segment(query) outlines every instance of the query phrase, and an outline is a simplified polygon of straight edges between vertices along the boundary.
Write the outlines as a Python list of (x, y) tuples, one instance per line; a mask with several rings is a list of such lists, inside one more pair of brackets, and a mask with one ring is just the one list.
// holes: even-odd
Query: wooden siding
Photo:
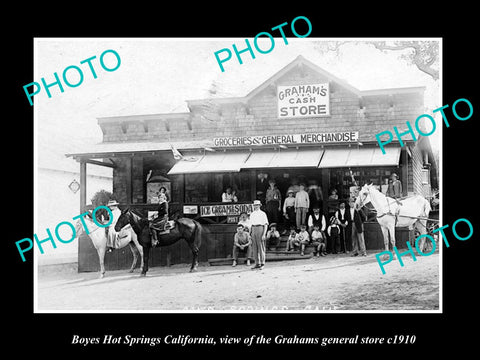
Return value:
[[(393, 88), (390, 94), (370, 92), (355, 92), (328, 76), (308, 66), (294, 66), (270, 85), (257, 92), (251, 97), (218, 100), (216, 99), (205, 99), (190, 105), (190, 113), (150, 115), (147, 121), (143, 115), (123, 117), (98, 119), (103, 132), (103, 142), (133, 141), (150, 140), (174, 142), (181, 141), (211, 140), (214, 133), (215, 137), (276, 134), (291, 134), (293, 129), (301, 129), (301, 132), (326, 132), (350, 130), (359, 132), (359, 141), (375, 141), (375, 134), (396, 127), (404, 130), (406, 120), (412, 121), (423, 113), (423, 93), (417, 89), (397, 92)], [(330, 88), (330, 116), (324, 116), (300, 118), (278, 118), (277, 113), (276, 86), (323, 83), (328, 83)], [(403, 140), (409, 139), (404, 135)]]

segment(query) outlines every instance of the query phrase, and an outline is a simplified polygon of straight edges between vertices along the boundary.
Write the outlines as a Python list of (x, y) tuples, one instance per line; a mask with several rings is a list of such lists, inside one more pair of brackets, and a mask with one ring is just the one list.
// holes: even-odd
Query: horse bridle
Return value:
[(365, 201), (368, 196), (369, 194), (370, 196), (370, 191), (368, 187), (367, 190), (368, 194), (365, 194), (362, 200), (361, 196), (363, 195), (361, 193), (360, 195), (360, 208), (361, 208), (365, 206)]
[(135, 233), (140, 233), (141, 231), (140, 227), (138, 225), (137, 221), (134, 220), (133, 216), (135, 215), (139, 216), (138, 215), (133, 213), (130, 209), (125, 209), (125, 211), (121, 214), (127, 216), (127, 223), (123, 226), (125, 226), (128, 224), (130, 224)]
[[(93, 217), (89, 214), (87, 217), (91, 223), (95, 224), (96, 227), (92, 230), (87, 227), (88, 231), (88, 235), (93, 233), (103, 227), (98, 226), (93, 220)], [(85, 229), (84, 230), (85, 232)]]

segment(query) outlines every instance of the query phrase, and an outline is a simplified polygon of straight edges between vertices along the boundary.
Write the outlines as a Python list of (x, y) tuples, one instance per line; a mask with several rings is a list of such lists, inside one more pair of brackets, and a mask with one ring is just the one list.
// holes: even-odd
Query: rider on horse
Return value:
[(158, 193), (158, 197), (159, 203), (157, 210), (158, 214), (156, 218), (151, 221), (149, 225), (152, 241), (152, 246), (155, 247), (158, 243), (157, 230), (162, 231), (166, 231), (168, 223), (168, 198), (166, 192), (166, 187), (161, 187)]

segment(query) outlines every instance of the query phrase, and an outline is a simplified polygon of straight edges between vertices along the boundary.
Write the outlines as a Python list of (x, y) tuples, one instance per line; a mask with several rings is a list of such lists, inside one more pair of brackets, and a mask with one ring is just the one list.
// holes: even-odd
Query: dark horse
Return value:
[[(185, 239), (191, 249), (193, 256), (190, 272), (196, 271), (198, 264), (198, 254), (204, 230), (198, 222), (192, 219), (186, 218), (180, 218), (175, 221), (175, 226), (169, 233), (160, 235), (158, 237), (159, 242), (157, 246), (167, 246), (172, 244), (181, 239)], [(130, 224), (137, 235), (138, 241), (143, 248), (144, 260), (141, 276), (145, 276), (148, 269), (149, 254), (152, 246), (148, 219), (143, 217), (132, 210), (128, 208), (123, 210), (121, 215), (117, 221), (115, 228), (117, 232), (126, 225)]]

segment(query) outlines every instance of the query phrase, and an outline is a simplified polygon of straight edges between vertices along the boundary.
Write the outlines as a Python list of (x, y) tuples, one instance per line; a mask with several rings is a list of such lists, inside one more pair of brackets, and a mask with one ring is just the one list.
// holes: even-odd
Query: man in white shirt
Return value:
[(255, 200), (253, 204), (254, 209), (250, 215), (250, 233), (252, 241), (252, 246), (253, 254), (255, 261), (255, 266), (251, 269), (258, 269), (262, 270), (265, 264), (266, 240), (266, 236), (268, 225), (268, 219), (266, 213), (260, 210), (261, 204), (261, 200)]
[(326, 220), (324, 215), (320, 213), (320, 208), (318, 205), (314, 205), (313, 208), (313, 214), (309, 215), (307, 223), (309, 232), (311, 234), (315, 225), (318, 225), (320, 230), (322, 232), (326, 230)]
[(300, 184), (300, 190), (296, 193), (295, 198), (295, 202), (296, 222), (297, 228), (300, 228), (300, 225), (305, 224), (306, 224), (306, 217), (308, 210), (310, 206), (310, 200), (307, 192), (304, 190), (305, 186), (304, 184)]
[(231, 187), (227, 187), (225, 191), (222, 195), (222, 202), (237, 202), (238, 200), (235, 194), (235, 192), (232, 192), (232, 188)]

